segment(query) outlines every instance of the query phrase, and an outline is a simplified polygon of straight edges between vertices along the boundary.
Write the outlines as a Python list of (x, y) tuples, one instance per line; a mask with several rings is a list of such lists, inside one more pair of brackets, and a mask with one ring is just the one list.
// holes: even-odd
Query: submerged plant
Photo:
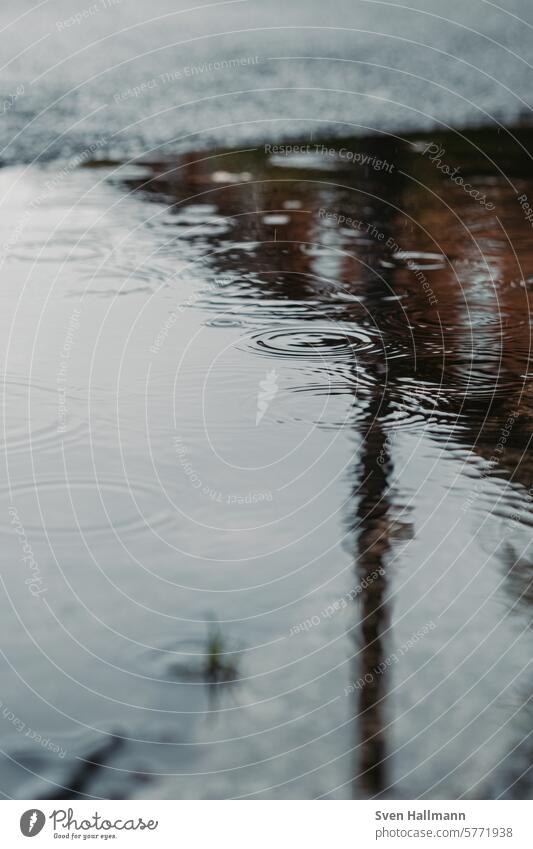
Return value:
[(204, 668), (203, 672), (206, 681), (210, 683), (221, 684), (236, 681), (238, 677), (238, 661), (241, 654), (231, 649), (218, 624), (211, 622), (208, 628), (208, 632)]

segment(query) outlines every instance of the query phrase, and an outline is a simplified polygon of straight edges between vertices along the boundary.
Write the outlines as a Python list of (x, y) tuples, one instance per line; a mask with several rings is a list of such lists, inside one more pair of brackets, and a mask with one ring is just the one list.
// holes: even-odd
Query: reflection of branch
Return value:
[(88, 753), (86, 758), (79, 760), (79, 765), (73, 769), (71, 776), (65, 779), (63, 786), (58, 786), (58, 791), (53, 791), (45, 798), (50, 799), (76, 799), (88, 795), (91, 784), (97, 774), (101, 773), (111, 762), (112, 756), (123, 747), (123, 740), (121, 736), (111, 733), (108, 738), (102, 745)]

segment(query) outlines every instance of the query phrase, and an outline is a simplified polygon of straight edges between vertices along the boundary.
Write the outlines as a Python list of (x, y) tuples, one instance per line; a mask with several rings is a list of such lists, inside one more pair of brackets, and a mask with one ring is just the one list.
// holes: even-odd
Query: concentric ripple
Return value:
[[(119, 533), (131, 533), (149, 528), (160, 528), (169, 523), (171, 518), (166, 502), (159, 489), (144, 482), (124, 481), (120, 479), (93, 480), (80, 478), (67, 480), (61, 479), (49, 479), (41, 481), (22, 481), (11, 487), (10, 495), (21, 507), (26, 517), (25, 526), (27, 532), (37, 536), (47, 533), (71, 535), (81, 533), (89, 535), (108, 534), (112, 526)], [(37, 498), (42, 505), (43, 517), (37, 509)]]
[(269, 329), (250, 336), (247, 341), (247, 348), (267, 356), (289, 358), (320, 359), (325, 361), (336, 360), (350, 361), (359, 354), (368, 355), (382, 350), (370, 335), (361, 330), (345, 329), (336, 325), (323, 325), (319, 327), (281, 327)]

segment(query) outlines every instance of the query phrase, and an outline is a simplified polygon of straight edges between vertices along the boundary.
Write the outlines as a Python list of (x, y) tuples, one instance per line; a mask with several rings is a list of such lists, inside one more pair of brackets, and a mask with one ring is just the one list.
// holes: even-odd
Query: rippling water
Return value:
[[(529, 293), (533, 276), (532, 232), (515, 196), (533, 193), (533, 171), (525, 151), (510, 134), (485, 132), (464, 138), (411, 136), (347, 140), (344, 147), (392, 164), (388, 171), (315, 151), (276, 157), (263, 148), (194, 152), (166, 161), (109, 162), (58, 175), (53, 165), (0, 170), (5, 209), (1, 239), (11, 247), (2, 269), (3, 406), (2, 575), (7, 604), (3, 622), (1, 733), (6, 759), (0, 777), (0, 790), (10, 796), (318, 797), (480, 797), (529, 793), (531, 562), (531, 390)], [(448, 178), (423, 151), (431, 141), (494, 206), (487, 209)], [(206, 651), (219, 638), (231, 681), (206, 672)], [(530, 150), (532, 135), (522, 130), (518, 141)], [(22, 218), (33, 197), (31, 220)]]

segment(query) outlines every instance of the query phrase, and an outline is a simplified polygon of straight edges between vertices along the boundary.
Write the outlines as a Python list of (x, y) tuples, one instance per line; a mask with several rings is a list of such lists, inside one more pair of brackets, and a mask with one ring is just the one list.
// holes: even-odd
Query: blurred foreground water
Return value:
[[(3, 422), (1, 703), (1, 793), (21, 798), (159, 796), (205, 798), (488, 797), (529, 795), (531, 703), (531, 456), (526, 453), (531, 427), (531, 394), (529, 293), (533, 276), (531, 226), (517, 196), (533, 197), (532, 133), (485, 133), (349, 139), (341, 144), (304, 137), (292, 153), (266, 146), (193, 152), (167, 161), (88, 163), (87, 167), (13, 166), (0, 170), (3, 200), (2, 243), (9, 247), (2, 269)], [(449, 176), (458, 165), (468, 190)]]
[(70, 0), (2, 0), (0, 7), (0, 44), (2, 48), (2, 75), (0, 83), (0, 163), (47, 161), (84, 152), (96, 143), (95, 158), (124, 159), (150, 151), (153, 158), (183, 151), (242, 144), (310, 133), (350, 137), (376, 131), (439, 130), (485, 125), (495, 128), (531, 119), (533, 75), (533, 12), (530, 0), (446, 0), (331, 0), (327, 4), (318, 0), (224, 0), (196, 3), (185, 0), (99, 0), (75, 3)]

